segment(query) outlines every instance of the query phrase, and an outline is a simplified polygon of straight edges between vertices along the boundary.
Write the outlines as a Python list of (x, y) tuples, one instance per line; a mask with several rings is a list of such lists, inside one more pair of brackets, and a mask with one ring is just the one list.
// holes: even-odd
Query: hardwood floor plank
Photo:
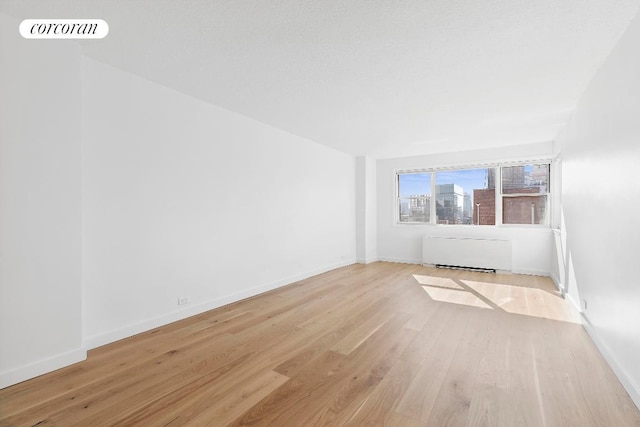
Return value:
[(306, 369), (290, 379), (235, 420), (230, 425), (240, 426), (251, 425), (295, 425), (300, 421), (295, 417), (304, 415), (304, 411), (298, 411), (298, 407), (303, 407), (319, 397), (326, 396), (326, 391), (331, 385), (335, 376), (343, 367), (346, 356), (336, 352), (326, 351), (313, 360)]
[(419, 421), (405, 416), (400, 414), (396, 412), (392, 412), (384, 421), (384, 423), (375, 420), (369, 425), (375, 426), (382, 425), (388, 427), (420, 427), (421, 425)]
[[(118, 372), (100, 381), (93, 382), (85, 386), (60, 395), (28, 410), (20, 412), (8, 419), (9, 425), (31, 425), (45, 422), (55, 424), (79, 422), (89, 416), (99, 417), (101, 411), (106, 410), (110, 413), (122, 415), (121, 411), (113, 411), (112, 406), (120, 403), (130, 408), (135, 406), (135, 398), (146, 400), (149, 392), (159, 398), (174, 387), (178, 387), (185, 381), (184, 377), (201, 375), (201, 366), (210, 363), (209, 367), (219, 374), (215, 369), (222, 366), (224, 371), (231, 369), (234, 365), (223, 365), (231, 353), (229, 343), (211, 342), (204, 346), (199, 346), (197, 351), (207, 355), (197, 366), (193, 366), (197, 356), (191, 347), (170, 351), (156, 358), (141, 374), (136, 367)], [(232, 362), (237, 362), (238, 358), (232, 358)]]
[(316, 334), (321, 331), (317, 329), (302, 329), (307, 339), (289, 352), (286, 360), (274, 368), (275, 371), (288, 376), (293, 376), (300, 372), (317, 355), (329, 350), (337, 342), (343, 338), (357, 327), (361, 320), (375, 316), (385, 305), (384, 301), (374, 301), (369, 306), (365, 307), (362, 311), (353, 313), (352, 317), (342, 317), (326, 319), (322, 324), (325, 332), (316, 339)]
[[(556, 333), (553, 329), (563, 326), (549, 324), (541, 326), (537, 331), (547, 330), (539, 336), (534, 338), (533, 342), (541, 394), (540, 398), (545, 409), (547, 424), (552, 425), (575, 426), (593, 426), (600, 425), (591, 423), (588, 418), (588, 413), (580, 409), (586, 403), (580, 393), (578, 379), (575, 374), (575, 369), (571, 365), (575, 362), (565, 357), (571, 353), (570, 348), (555, 349), (549, 348), (547, 342), (555, 342), (545, 336)], [(580, 405), (573, 405), (568, 401), (580, 402)], [(623, 425), (616, 422), (615, 425)]]
[(206, 425), (228, 425), (253, 406), (258, 402), (285, 383), (289, 378), (272, 371), (252, 379), (247, 385), (238, 390), (234, 390), (225, 396), (220, 396), (218, 401), (217, 399), (214, 404), (207, 406), (193, 421), (197, 424)]
[(400, 401), (405, 394), (420, 368), (420, 366), (406, 362), (398, 359), (389, 372), (385, 377), (369, 396), (363, 401), (344, 425), (351, 426), (374, 425), (390, 425), (397, 424), (398, 420), (398, 415), (395, 411)]
[[(156, 395), (153, 401), (137, 407), (134, 412), (127, 415), (127, 421), (132, 422), (138, 422), (146, 424), (154, 420), (157, 415), (164, 419), (168, 410), (172, 414), (179, 407), (185, 412), (195, 397), (204, 394), (230, 390), (253, 376), (258, 376), (264, 372), (265, 360), (275, 353), (279, 353), (285, 341), (302, 339), (299, 332), (295, 330), (287, 331), (283, 336), (283, 330), (275, 330), (273, 336), (263, 335), (267, 342), (241, 340), (242, 345), (236, 347), (232, 353), (235, 358), (229, 363), (219, 367), (220, 359), (214, 356), (215, 363), (200, 362), (197, 371), (191, 369), (183, 373), (182, 377), (177, 380), (171, 381), (170, 386), (160, 384), (161, 390), (146, 390), (140, 395)], [(108, 412), (116, 412), (121, 414), (133, 407), (132, 402), (128, 400), (119, 402), (117, 407), (110, 407)]]
[(507, 402), (509, 390), (509, 351), (510, 345), (508, 329), (499, 326), (503, 323), (509, 321), (509, 315), (502, 313), (493, 313), (495, 317), (496, 327), (490, 331), (485, 351), (479, 357), (478, 371), (472, 393), (471, 403), (469, 409), (469, 425), (480, 426), (499, 426), (506, 425), (505, 415), (510, 409)]
[[(344, 402), (348, 402), (353, 395), (362, 391), (359, 386), (364, 383), (377, 384), (388, 370), (388, 358), (395, 354), (392, 350), (396, 345), (397, 331), (407, 322), (409, 315), (399, 313), (395, 318), (388, 322), (370, 337), (349, 356), (339, 359), (340, 364), (327, 365), (323, 363), (314, 362), (289, 381), (274, 395), (268, 396), (234, 425), (250, 425), (254, 423), (281, 425), (292, 424), (303, 425), (319, 415), (333, 401), (334, 408), (342, 408)], [(280, 408), (277, 412), (273, 411), (269, 412), (262, 410), (264, 406), (271, 407), (276, 405)], [(340, 355), (340, 353), (330, 351), (324, 354)], [(336, 404), (336, 393), (340, 393)], [(353, 387), (347, 387), (350, 380)], [(325, 355), (320, 361), (326, 360)]]
[(458, 345), (443, 379), (439, 393), (436, 397), (428, 418), (423, 418), (427, 425), (449, 426), (468, 425), (469, 413), (473, 395), (473, 389), (478, 373), (480, 362), (490, 340), (489, 335), (496, 326), (496, 316), (488, 310), (476, 309), (468, 314), (470, 318), (460, 338)]
[(378, 312), (376, 316), (369, 317), (338, 342), (332, 346), (331, 350), (347, 355), (348, 355), (382, 327), (389, 320), (394, 317), (395, 313), (389, 309), (381, 312)]
[(425, 324), (415, 339), (402, 354), (401, 358), (406, 361), (415, 364), (422, 365), (429, 355), (436, 351), (440, 351), (440, 348), (436, 348), (436, 344), (440, 339), (444, 339), (442, 334), (447, 335), (447, 326), (450, 319), (460, 308), (454, 305), (444, 304), (439, 304), (433, 312), (433, 318), (439, 321)]
[[(565, 348), (560, 352), (549, 352), (556, 358), (551, 362), (556, 364), (556, 370), (548, 370), (558, 376), (564, 376), (566, 383), (571, 384), (571, 391), (567, 390), (557, 399), (565, 401), (570, 397), (579, 403), (578, 407), (587, 409), (583, 411), (579, 409), (580, 418), (576, 415), (575, 419), (585, 419), (582, 425), (602, 425), (606, 423), (622, 426), (640, 425), (640, 414), (636, 411), (625, 415), (625, 411), (613, 410), (617, 407), (626, 408), (634, 406), (626, 392), (617, 386), (617, 381), (615, 375), (586, 333), (579, 325), (567, 323), (558, 328), (548, 324), (550, 332), (554, 334), (556, 339), (565, 343)], [(549, 388), (554, 392), (559, 389), (557, 387)]]
[(415, 298), (414, 301), (418, 301), (420, 305), (413, 316), (405, 326), (406, 328), (414, 330), (419, 332), (423, 330), (424, 326), (428, 323), (435, 314), (441, 305), (435, 304), (428, 304), (418, 298), (423, 298), (423, 296), (421, 295)]
[[(453, 305), (451, 309), (451, 314), (444, 322), (446, 327), (443, 327), (431, 347), (433, 351), (426, 352), (424, 359), (420, 361), (421, 368), (406, 394), (401, 400), (396, 411), (410, 418), (417, 419), (424, 423), (428, 420), (434, 407), (436, 399), (442, 387), (447, 372), (459, 345), (462, 336), (470, 319), (470, 311), (461, 306)], [(424, 328), (429, 328), (428, 323)]]
[(341, 268), (89, 351), (88, 360), (0, 391), (0, 426), (69, 425), (147, 426), (164, 425), (256, 425), (290, 426), (313, 425), (384, 425), (410, 427), (427, 425), (514, 426), (640, 426), (640, 413), (581, 325), (579, 315), (546, 277), (444, 270), (415, 265), (378, 262)]
[[(393, 366), (397, 363), (402, 352), (415, 336), (416, 332), (408, 329), (402, 329), (391, 336), (381, 337), (383, 341), (376, 346), (381, 351), (365, 351), (360, 355), (356, 355), (348, 360), (350, 375), (335, 386), (335, 390), (328, 393), (334, 398), (322, 407), (319, 406), (315, 416), (307, 419), (306, 423), (313, 425), (322, 425), (327, 426), (342, 425), (352, 417), (386, 377)], [(408, 315), (403, 322), (407, 323)]]
[[(13, 414), (15, 408), (24, 410), (30, 404), (41, 402), (49, 397), (62, 394), (110, 376), (116, 371), (121, 371), (142, 366), (161, 355), (174, 349), (180, 347), (203, 340), (210, 340), (221, 333), (210, 328), (218, 320), (216, 315), (214, 321), (207, 321), (204, 327), (202, 319), (196, 322), (192, 318), (186, 319), (184, 328), (178, 329), (173, 326), (165, 328), (158, 328), (140, 335), (89, 352), (87, 360), (55, 372), (39, 377), (37, 382), (27, 381), (19, 384), (11, 388), (11, 393), (6, 397), (4, 408), (7, 414)], [(60, 376), (64, 377), (66, 381), (59, 381)]]
[(328, 294), (343, 286), (335, 283), (327, 283), (323, 288), (317, 289), (312, 292), (308, 292), (289, 302), (289, 301), (274, 306), (259, 315), (254, 315), (247, 322), (237, 323), (226, 331), (230, 333), (236, 333), (268, 321), (271, 319), (279, 319), (289, 317), (297, 317), (297, 320), (306, 313), (314, 312), (309, 308), (313, 308), (313, 304), (316, 303)]
[[(520, 315), (511, 315), (508, 320), (513, 327), (509, 331), (509, 342), (508, 365), (509, 383), (508, 387), (507, 404), (509, 411), (505, 413), (505, 422), (511, 425), (545, 425), (545, 413), (540, 394), (541, 390), (539, 380), (531, 329), (536, 323), (535, 319)], [(522, 297), (524, 293), (518, 292), (516, 298)], [(524, 302), (518, 306), (523, 307)]]
[(173, 394), (162, 409), (155, 408), (147, 408), (127, 417), (126, 422), (113, 424), (125, 426), (132, 425), (163, 425), (180, 426), (193, 424), (200, 425), (227, 425), (266, 396), (286, 382), (290, 378), (271, 371), (265, 371), (256, 375), (246, 376), (241, 380), (233, 381), (233, 385), (229, 387), (229, 381), (222, 385), (217, 381), (206, 384), (199, 389), (196, 398), (183, 399), (181, 396), (193, 394), (193, 390), (184, 390)]

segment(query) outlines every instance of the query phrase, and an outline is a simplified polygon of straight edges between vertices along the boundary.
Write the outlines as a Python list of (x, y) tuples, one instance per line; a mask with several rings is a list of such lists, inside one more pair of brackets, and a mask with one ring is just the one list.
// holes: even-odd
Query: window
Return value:
[(495, 225), (495, 181), (492, 167), (481, 169), (449, 170), (436, 173), (436, 208), (437, 224), (472, 224)]
[(528, 164), (501, 168), (502, 182), (502, 224), (548, 224), (548, 201), (550, 170), (549, 164)]
[(430, 223), (431, 183), (431, 173), (404, 173), (398, 175), (397, 186), (398, 184), (397, 192), (398, 196), (399, 222), (408, 223)]
[(525, 225), (529, 224), (544, 225), (549, 224), (550, 163), (533, 163), (503, 166), (499, 165), (477, 168), (397, 172), (397, 223), (410, 223), (470, 225), (485, 225), (508, 224)]

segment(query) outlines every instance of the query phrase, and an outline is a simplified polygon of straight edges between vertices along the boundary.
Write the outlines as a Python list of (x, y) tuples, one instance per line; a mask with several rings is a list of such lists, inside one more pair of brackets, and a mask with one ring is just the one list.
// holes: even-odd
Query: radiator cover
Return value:
[(438, 265), (500, 270), (505, 271), (511, 271), (512, 257), (511, 241), (502, 239), (476, 238), (450, 237), (428, 237), (423, 238), (423, 264)]

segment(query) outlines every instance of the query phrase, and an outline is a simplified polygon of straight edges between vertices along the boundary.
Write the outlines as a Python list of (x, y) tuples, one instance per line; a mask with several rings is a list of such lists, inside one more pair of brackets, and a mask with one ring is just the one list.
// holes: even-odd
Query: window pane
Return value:
[(541, 195), (539, 196), (525, 196), (503, 197), (503, 224), (545, 224), (546, 220), (547, 196)]
[(529, 165), (523, 165), (507, 167), (502, 167), (502, 194), (529, 193), (535, 193), (544, 194), (549, 191), (549, 164), (531, 164)]
[(495, 225), (495, 171), (492, 167), (482, 169), (473, 169), (444, 171), (436, 173), (436, 212), (438, 224), (478, 224)]
[(399, 222), (430, 222), (431, 181), (431, 173), (409, 173), (398, 175)]
[(399, 218), (400, 222), (430, 222), (430, 198), (423, 198), (415, 197), (413, 198), (405, 198), (399, 199), (400, 205), (400, 213)]

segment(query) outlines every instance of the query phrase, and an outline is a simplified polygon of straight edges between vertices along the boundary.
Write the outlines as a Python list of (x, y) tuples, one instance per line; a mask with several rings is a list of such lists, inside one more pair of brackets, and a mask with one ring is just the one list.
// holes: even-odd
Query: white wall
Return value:
[(17, 32), (19, 20), (0, 14), (0, 145), (0, 388), (83, 359), (87, 355), (82, 348), (81, 325), (81, 223), (80, 54), (78, 46), (71, 42), (52, 42), (22, 39)]
[(640, 226), (638, 220), (640, 209), (640, 186), (638, 182), (638, 163), (640, 159), (640, 33), (640, 21), (637, 16), (623, 37), (589, 86), (579, 103), (569, 125), (560, 139), (563, 162), (563, 187), (562, 198), (566, 238), (566, 274), (573, 276), (569, 287), (576, 286), (582, 307), (587, 300), (587, 309), (583, 312), (586, 327), (638, 406), (640, 406), (640, 287), (638, 271), (640, 247)]
[[(355, 158), (182, 94), (85, 57), (83, 65), (83, 116), (84, 165), (83, 208), (85, 251), (84, 264), (84, 333), (87, 346), (92, 347), (174, 320), (261, 292), (330, 269), (355, 262)], [(191, 305), (177, 306), (179, 297), (190, 297)]]
[(549, 275), (551, 270), (551, 260), (553, 236), (549, 228), (463, 226), (444, 226), (399, 224), (395, 223), (396, 200), (395, 195), (395, 171), (402, 170), (451, 166), (465, 166), (525, 159), (548, 159), (554, 156), (554, 146), (552, 142), (509, 147), (492, 150), (483, 150), (440, 154), (393, 159), (377, 160), (377, 176), (378, 258), (382, 260), (412, 263), (422, 263), (422, 240), (425, 235), (435, 236), (500, 238), (511, 240), (513, 253), (512, 264), (512, 271), (519, 273)]
[(368, 157), (357, 157), (356, 162), (356, 212), (357, 216), (356, 221), (357, 226), (356, 235), (356, 257), (358, 262), (366, 264), (377, 260), (377, 211), (376, 200), (377, 196), (376, 191), (376, 163), (375, 159)]

